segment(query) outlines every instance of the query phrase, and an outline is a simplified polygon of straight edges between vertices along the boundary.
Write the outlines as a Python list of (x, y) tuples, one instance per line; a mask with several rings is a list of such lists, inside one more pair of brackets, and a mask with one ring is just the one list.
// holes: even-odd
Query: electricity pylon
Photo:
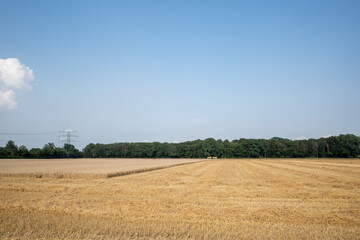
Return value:
[(60, 137), (59, 135), (60, 141), (60, 145), (63, 146), (64, 146), (65, 142), (67, 144), (71, 144), (76, 141), (77, 136), (78, 138), (77, 131), (77, 130), (70, 129), (70, 127), (67, 128), (69, 129), (61, 130), (60, 133)]

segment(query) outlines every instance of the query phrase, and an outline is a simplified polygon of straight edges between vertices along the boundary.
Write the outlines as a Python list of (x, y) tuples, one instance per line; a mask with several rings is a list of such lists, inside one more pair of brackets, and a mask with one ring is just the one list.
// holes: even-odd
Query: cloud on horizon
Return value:
[(0, 108), (15, 109), (18, 105), (16, 101), (16, 92), (14, 91), (21, 90), (32, 90), (32, 83), (34, 79), (33, 70), (28, 67), (20, 62), (18, 58), (9, 58), (5, 59), (0, 59)]
[(305, 136), (300, 136), (294, 139), (295, 140), (305, 140), (309, 139)]
[(333, 135), (330, 134), (326, 136), (321, 137), (324, 138), (329, 138), (333, 136)]

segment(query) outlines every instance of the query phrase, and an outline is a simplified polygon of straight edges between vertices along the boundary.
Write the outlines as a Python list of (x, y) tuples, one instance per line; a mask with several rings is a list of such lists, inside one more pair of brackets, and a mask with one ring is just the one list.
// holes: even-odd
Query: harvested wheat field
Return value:
[(153, 171), (102, 179), (33, 178), (29, 177), (0, 177), (0, 237), (4, 239), (126, 239), (353, 239), (360, 239), (360, 160), (318, 160), (314, 159), (300, 160), (291, 159), (285, 160), (276, 159), (250, 160), (221, 160), (205, 161)]
[(26, 177), (49, 178), (47, 177), (64, 178), (106, 178), (142, 172), (164, 168), (171, 166), (179, 165), (202, 161), (201, 159), (135, 159), (101, 158), (81, 158), (77, 159), (0, 159), (0, 176)]

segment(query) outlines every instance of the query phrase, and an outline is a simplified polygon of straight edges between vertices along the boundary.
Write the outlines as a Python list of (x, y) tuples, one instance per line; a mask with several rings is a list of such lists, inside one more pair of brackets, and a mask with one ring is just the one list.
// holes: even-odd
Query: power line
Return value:
[(5, 143), (11, 140), (12, 141), (16, 142), (14, 143), (29, 142), (54, 142), (54, 139), (52, 138), (27, 138), (29, 139), (21, 138), (10, 138), (12, 139), (8, 138), (10, 139), (0, 139), (0, 143)]
[(58, 131), (54, 132), (26, 132), (0, 132), (0, 145), (2, 145), (9, 141), (13, 141), (18, 144), (34, 144), (50, 142), (54, 142), (58, 133)]
[(55, 131), (57, 132), (50, 132), (34, 133), (14, 133), (4, 132), (0, 132), (0, 135), (19, 135), (23, 136), (28, 135), (32, 136), (35, 135), (45, 135), (56, 134), (59, 132)]
[[(71, 144), (76, 141), (76, 138), (78, 138), (77, 131), (72, 129), (71, 130), (69, 126), (68, 129), (63, 130), (59, 131), (45, 132), (0, 132), (0, 135), (5, 136), (0, 138), (15, 138), (16, 141), (43, 141), (48, 139), (50, 140), (48, 137), (40, 139), (34, 139), (39, 137), (33, 137), (35, 136), (41, 136), (48, 135), (50, 138), (50, 135), (55, 135), (55, 134), (59, 135), (59, 146), (66, 144)], [(20, 136), (24, 138), (22, 139), (18, 139), (17, 137), (9, 137), (11, 136)], [(6, 142), (6, 140), (4, 139), (0, 139), (0, 142)], [(30, 139), (23, 139), (27, 138), (28, 135)]]

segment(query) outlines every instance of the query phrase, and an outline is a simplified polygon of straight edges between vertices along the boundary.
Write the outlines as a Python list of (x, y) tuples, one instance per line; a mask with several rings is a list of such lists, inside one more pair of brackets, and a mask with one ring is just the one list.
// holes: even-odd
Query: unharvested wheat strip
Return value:
[[(105, 172), (100, 173), (82, 172), (79, 170), (77, 170), (81, 172), (29, 172), (21, 173), (5, 172), (0, 172), (0, 177), (20, 177), (41, 178), (58, 178), (79, 179), (83, 178), (88, 179), (93, 179), (110, 178), (119, 176), (123, 176), (132, 174), (144, 172), (157, 170), (189, 164), (201, 161), (207, 161), (205, 160), (200, 160), (188, 161), (186, 162), (162, 166), (153, 167), (147, 168), (138, 168), (109, 173)], [(0, 169), (0, 171), (3, 170), (5, 169)]]
[(123, 171), (111, 173), (106, 174), (106, 177), (109, 178), (120, 176), (130, 175), (133, 174), (152, 171), (158, 170), (175, 167), (189, 164), (196, 163), (194, 162), (187, 162), (189, 163), (184, 163), (176, 164), (168, 166), (162, 166), (158, 167), (150, 168), (137, 169), (128, 171)]
[(106, 159), (89, 159), (86, 158), (82, 159), (10, 159), (0, 159), (0, 173), (55, 173), (59, 172), (66, 173), (83, 173), (100, 174), (114, 172), (127, 171), (145, 168), (159, 167), (183, 163), (201, 161), (204, 159), (118, 159), (114, 158)]
[(151, 181), (162, 182), (169, 180), (171, 181), (180, 179), (183, 177), (187, 179), (188, 180), (193, 179), (192, 174), (203, 168), (203, 166), (208, 166), (206, 165), (211, 164), (211, 161), (207, 160), (202, 160), (204, 161), (199, 161), (191, 164), (187, 164), (179, 166), (172, 167), (170, 172), (169, 170), (171, 169), (161, 169), (157, 171), (153, 171), (135, 175), (125, 176), (123, 178), (129, 181), (139, 182), (140, 181), (147, 181), (150, 179), (154, 179)]

